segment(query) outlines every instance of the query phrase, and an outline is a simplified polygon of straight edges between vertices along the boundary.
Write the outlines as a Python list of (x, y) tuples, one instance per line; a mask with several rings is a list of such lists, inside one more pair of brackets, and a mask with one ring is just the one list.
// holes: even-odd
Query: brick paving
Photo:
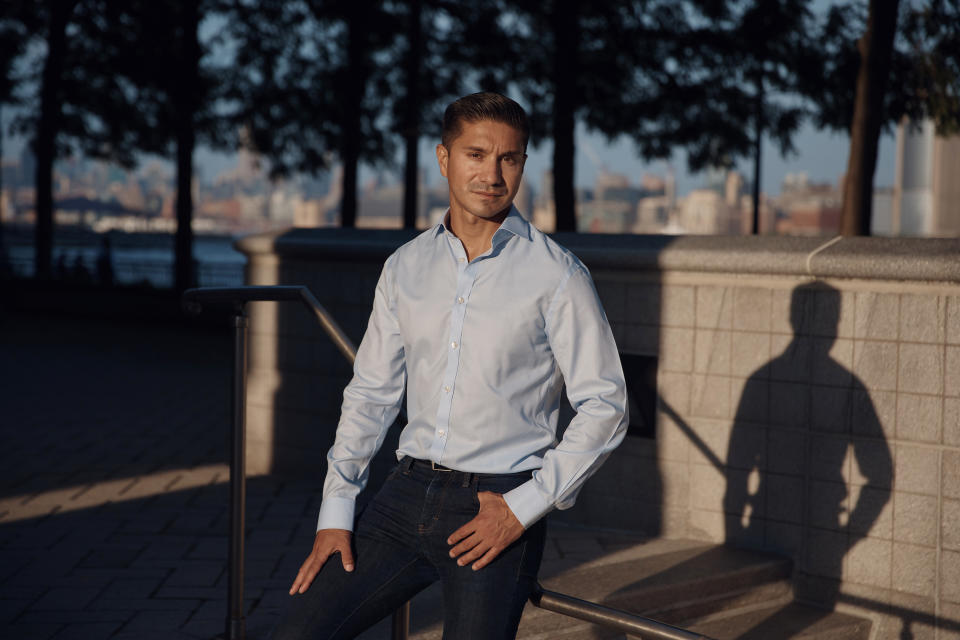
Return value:
[[(229, 332), (176, 324), (112, 323), (76, 317), (0, 312), (0, 598), (0, 638), (23, 640), (119, 638), (140, 640), (218, 637), (225, 628), (228, 479), (227, 444), (232, 347)], [(266, 476), (248, 479), (246, 597), (248, 638), (264, 639), (287, 599), (286, 591), (312, 541), (321, 479), (311, 482)], [(552, 527), (543, 571), (549, 572), (623, 548), (632, 540)], [(439, 597), (434, 588), (418, 597), (413, 610), (414, 637), (436, 637), (439, 618)], [(364, 640), (389, 639), (389, 620), (363, 635)]]

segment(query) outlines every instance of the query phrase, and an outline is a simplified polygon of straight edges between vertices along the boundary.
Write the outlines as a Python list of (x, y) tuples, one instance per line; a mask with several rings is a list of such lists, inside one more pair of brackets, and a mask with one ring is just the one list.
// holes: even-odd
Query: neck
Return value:
[(448, 228), (461, 241), (467, 254), (467, 259), (470, 260), (490, 249), (492, 241), (492, 237), (510, 212), (510, 206), (491, 218), (482, 218), (455, 210), (451, 207), (448, 217)]

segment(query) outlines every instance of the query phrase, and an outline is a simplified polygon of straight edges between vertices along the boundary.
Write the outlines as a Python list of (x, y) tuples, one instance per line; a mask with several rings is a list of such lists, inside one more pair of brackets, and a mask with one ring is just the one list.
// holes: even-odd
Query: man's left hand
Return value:
[(478, 515), (454, 532), (447, 540), (448, 544), (454, 545), (450, 552), (450, 557), (457, 558), (458, 565), (463, 566), (472, 563), (472, 570), (478, 570), (489, 564), (506, 548), (523, 534), (524, 528), (510, 509), (501, 494), (485, 491), (477, 493), (480, 506)]

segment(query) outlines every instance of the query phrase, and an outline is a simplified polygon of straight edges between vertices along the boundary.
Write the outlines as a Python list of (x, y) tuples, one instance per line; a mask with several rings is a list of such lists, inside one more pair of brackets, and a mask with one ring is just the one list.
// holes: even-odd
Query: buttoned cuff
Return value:
[(537, 487), (535, 480), (532, 479), (503, 495), (507, 505), (526, 530), (553, 509), (553, 503), (545, 497)]
[(329, 496), (323, 499), (319, 513), (317, 527), (317, 531), (324, 529), (340, 529), (352, 531), (355, 511), (355, 500), (352, 498)]

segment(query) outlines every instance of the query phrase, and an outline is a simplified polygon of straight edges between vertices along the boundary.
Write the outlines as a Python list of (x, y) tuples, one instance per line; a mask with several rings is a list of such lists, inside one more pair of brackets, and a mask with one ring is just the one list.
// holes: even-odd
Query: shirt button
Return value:
[(464, 299), (462, 296), (457, 298), (457, 302), (460, 304), (462, 304), (464, 303)]
[(459, 257), (458, 260), (458, 262), (462, 263), (465, 262), (465, 258), (463, 257)]
[(454, 350), (455, 349), (458, 347), (458, 343), (455, 341), (454, 340), (451, 344), (451, 346)]
[(450, 387), (448, 386), (444, 386), (443, 388), (444, 392), (450, 393)]
[(439, 436), (443, 436), (445, 435), (445, 431), (443, 430), (439, 430), (438, 433)]

